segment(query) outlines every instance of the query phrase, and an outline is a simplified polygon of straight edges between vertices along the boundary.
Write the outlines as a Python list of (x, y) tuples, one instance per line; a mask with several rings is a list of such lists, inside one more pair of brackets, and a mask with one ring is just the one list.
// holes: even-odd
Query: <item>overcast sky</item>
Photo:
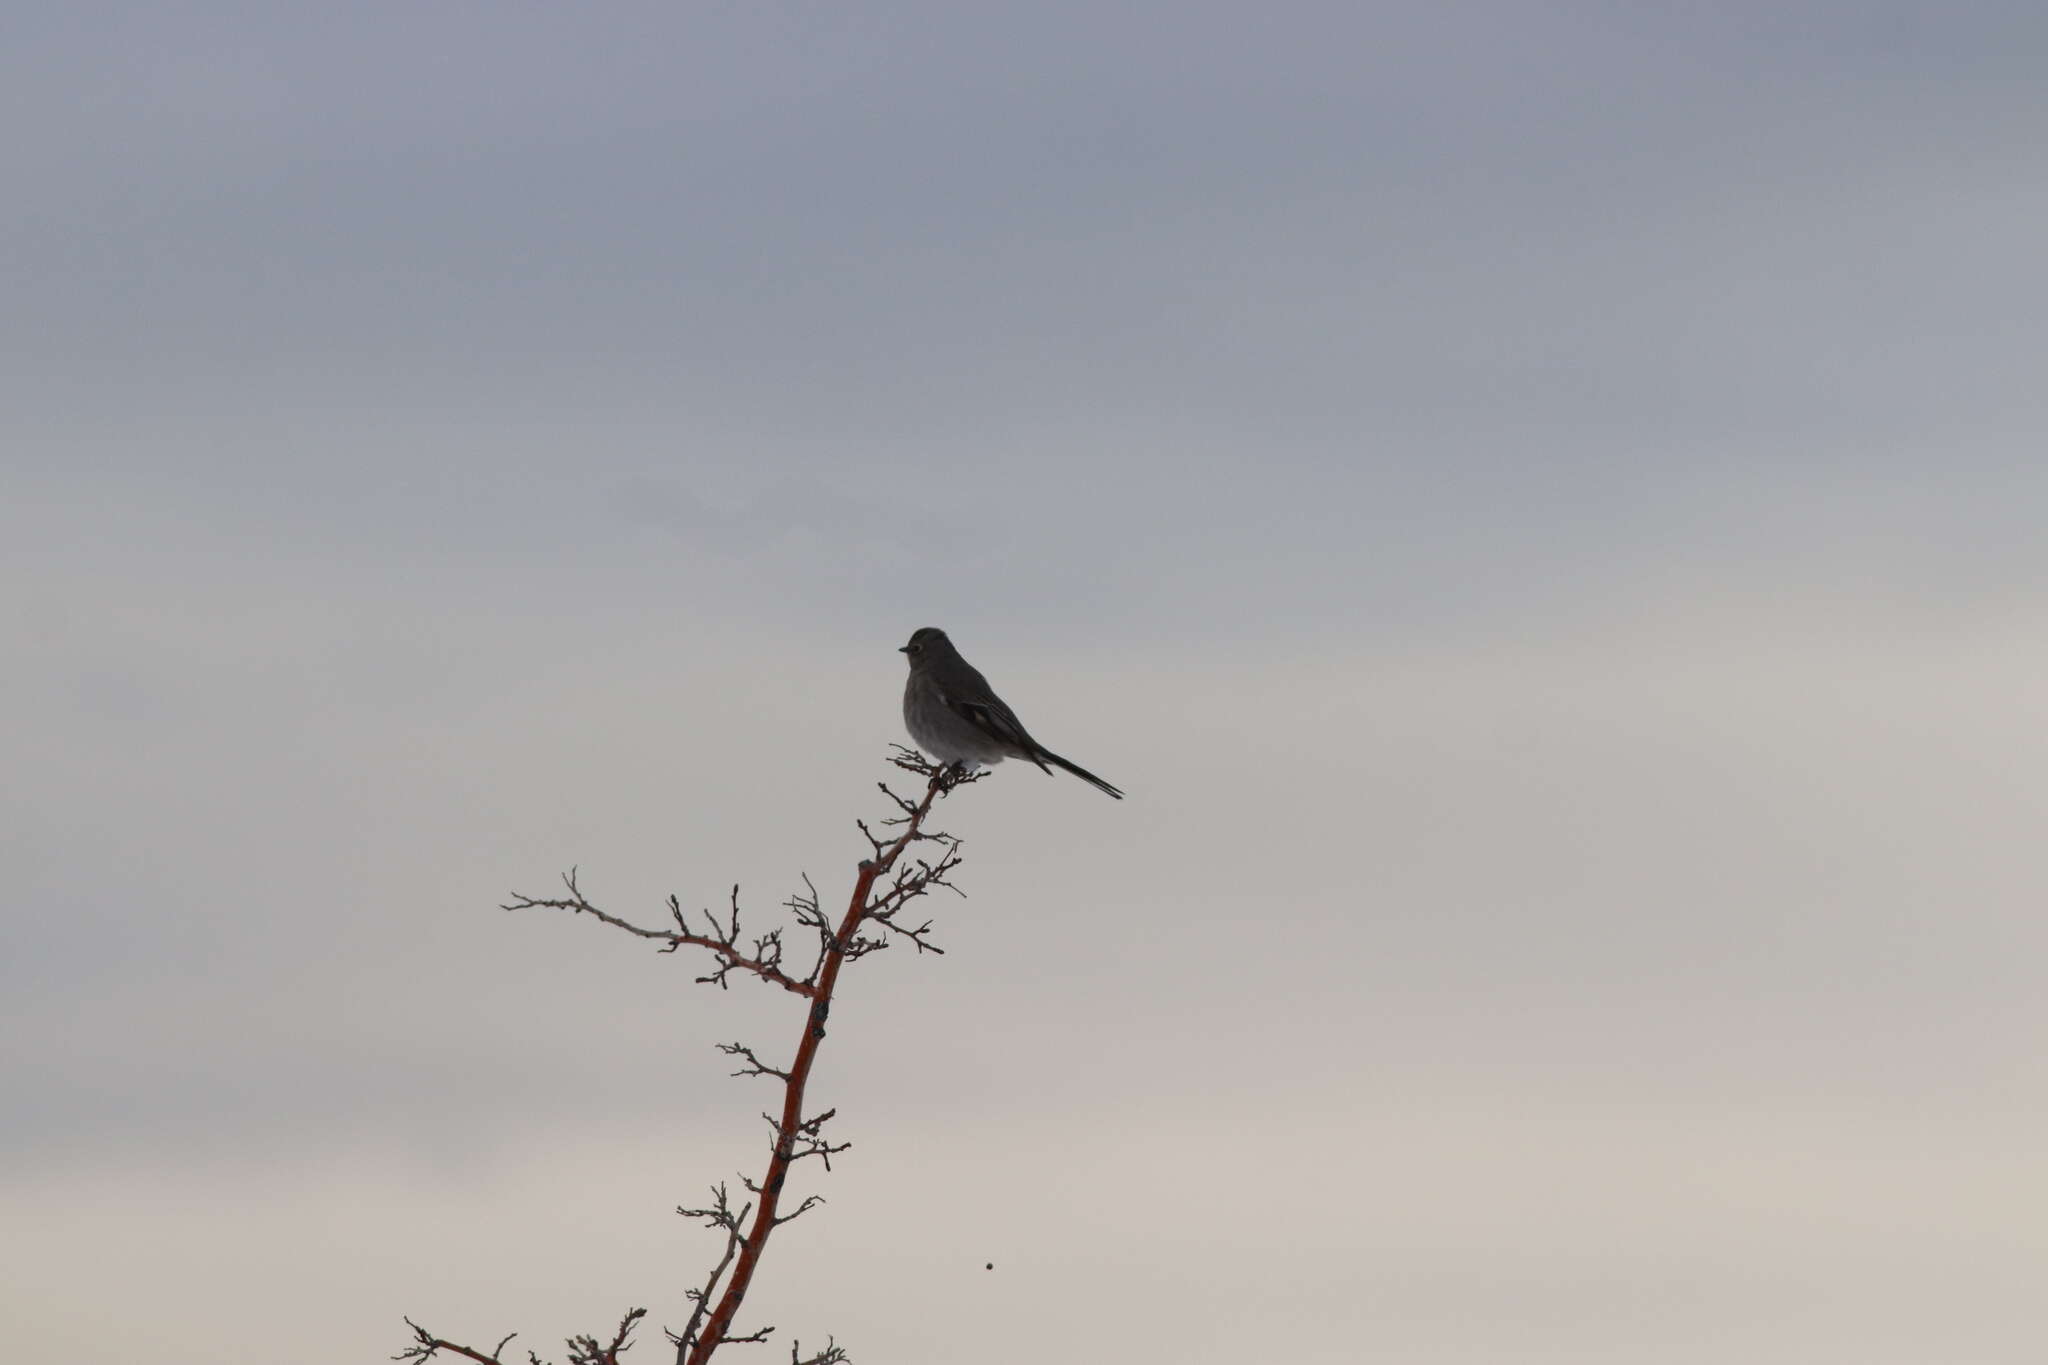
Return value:
[(647, 1305), (646, 1359), (715, 1248), (670, 1210), (759, 1165), (764, 1086), (725, 1078), (719, 1040), (786, 1054), (800, 1021), (773, 992), (692, 986), (693, 966), (598, 925), (494, 909), (578, 864), (587, 893), (632, 919), (741, 894), (760, 924), (806, 874), (843, 897), (899, 721), (903, 639), (943, 625), (1047, 743), (1129, 791), (1125, 803), (1013, 764), (944, 803), (969, 899), (935, 904), (944, 958), (883, 954), (850, 969), (813, 1093), (854, 1145), (766, 1258), (747, 1320), (877, 1365), (1070, 1361), (2013, 1365), (2038, 1360), (2048, 1257), (2047, 871), (2048, 242), (2048, 12), (2035, 5), (418, 4), (0, 5), (0, 602), (0, 850), (9, 876), (0, 979), (0, 1311), (11, 1356), (87, 1365), (354, 1364), (400, 1350), (405, 1313), (454, 1338), (540, 1349)]

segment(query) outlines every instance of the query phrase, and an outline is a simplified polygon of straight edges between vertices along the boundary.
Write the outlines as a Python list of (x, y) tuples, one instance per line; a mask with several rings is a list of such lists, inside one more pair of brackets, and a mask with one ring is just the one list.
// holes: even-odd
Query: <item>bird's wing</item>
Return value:
[(1018, 752), (1043, 768), (1044, 764), (1038, 759), (1039, 747), (1006, 704), (991, 695), (973, 700), (945, 692), (941, 697), (946, 706), (974, 726), (1007, 746), (1013, 746)]

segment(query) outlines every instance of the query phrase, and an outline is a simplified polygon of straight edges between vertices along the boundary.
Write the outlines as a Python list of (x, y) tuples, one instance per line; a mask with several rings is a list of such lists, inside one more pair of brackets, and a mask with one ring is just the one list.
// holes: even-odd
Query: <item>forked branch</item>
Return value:
[[(927, 780), (921, 797), (913, 801), (878, 783), (897, 812), (875, 827), (859, 823), (871, 854), (860, 863), (845, 911), (835, 919), (824, 912), (815, 885), (805, 876), (805, 891), (784, 902), (799, 931), (812, 940), (811, 961), (801, 972), (789, 961), (781, 927), (749, 936), (743, 933), (737, 885), (724, 912), (686, 913), (673, 895), (666, 902), (673, 927), (647, 928), (601, 909), (585, 897), (573, 868), (563, 879), (566, 897), (537, 898), (516, 894), (501, 908), (567, 910), (659, 944), (665, 954), (692, 947), (710, 954), (712, 967), (696, 980), (726, 988), (732, 974), (750, 975), (808, 1001), (801, 1033), (789, 1062), (777, 1066), (740, 1041), (717, 1046), (740, 1063), (736, 1076), (766, 1076), (783, 1087), (778, 1111), (762, 1115), (771, 1128), (769, 1159), (761, 1178), (741, 1178), (753, 1200), (734, 1210), (724, 1183), (714, 1187), (708, 1207), (676, 1209), (723, 1236), (721, 1255), (701, 1282), (683, 1291), (691, 1308), (682, 1330), (666, 1332), (678, 1365), (706, 1365), (720, 1345), (765, 1341), (773, 1327), (736, 1334), (734, 1326), (772, 1232), (823, 1202), (813, 1193), (783, 1212), (786, 1181), (796, 1163), (815, 1156), (824, 1168), (850, 1144), (828, 1140), (824, 1130), (835, 1109), (805, 1116), (804, 1102), (844, 964), (902, 940), (922, 953), (944, 951), (930, 941), (931, 923), (898, 918), (910, 904), (936, 886), (959, 891), (947, 878), (961, 863), (958, 839), (923, 827), (937, 798), (980, 775), (930, 764), (913, 751), (897, 747), (890, 761)], [(510, 1334), (488, 1353), (440, 1338), (407, 1319), (414, 1341), (394, 1360), (424, 1362), (442, 1355), (483, 1365), (522, 1365), (503, 1358)], [(630, 1309), (608, 1340), (585, 1335), (568, 1339), (567, 1365), (617, 1365), (646, 1309)], [(846, 1365), (847, 1353), (829, 1338), (826, 1347), (804, 1358), (792, 1344), (791, 1365)], [(905, 857), (918, 842), (938, 845), (936, 858)], [(547, 1365), (529, 1351), (523, 1365)]]

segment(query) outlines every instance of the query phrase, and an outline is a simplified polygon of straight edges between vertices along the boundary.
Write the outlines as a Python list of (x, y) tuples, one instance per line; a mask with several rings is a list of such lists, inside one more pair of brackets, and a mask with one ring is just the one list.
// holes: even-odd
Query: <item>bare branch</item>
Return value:
[(599, 909), (587, 901), (580, 892), (577, 879), (580, 868), (573, 868), (561, 878), (570, 894), (568, 898), (538, 899), (514, 892), (510, 901), (500, 907), (508, 912), (532, 908), (564, 909), (580, 914), (587, 914), (607, 924), (643, 938), (665, 940), (673, 937), (668, 932), (643, 928)]
[(507, 1334), (489, 1354), (440, 1338), (407, 1317), (403, 1319), (414, 1334), (414, 1344), (390, 1359), (397, 1361), (425, 1362), (433, 1359), (442, 1351), (485, 1365), (502, 1365), (499, 1354), (517, 1333)]
[[(839, 974), (845, 963), (870, 951), (875, 940), (862, 937), (861, 928), (877, 909), (875, 887), (879, 879), (891, 876), (905, 850), (920, 837), (922, 823), (939, 797), (968, 777), (926, 763), (921, 756), (904, 753), (893, 761), (928, 778), (923, 800), (911, 805), (883, 788), (904, 814), (889, 823), (900, 831), (885, 845), (864, 829), (874, 855), (861, 863), (845, 915), (828, 937), (821, 928), (820, 962), (809, 979), (812, 1006), (796, 1054), (786, 1068), (782, 1114), (770, 1119), (776, 1134), (767, 1171), (760, 1181), (746, 1180), (747, 1188), (757, 1194), (758, 1205), (716, 1306), (703, 1318), (693, 1344), (679, 1344), (678, 1365), (705, 1365), (723, 1340), (758, 1340), (765, 1332), (744, 1338), (732, 1334), (732, 1325), (772, 1231), (815, 1204), (807, 1198), (786, 1218), (778, 1210), (790, 1167), (807, 1156), (817, 1156), (829, 1170), (829, 1157), (846, 1146), (825, 1141), (820, 1130), (833, 1111), (804, 1119), (803, 1097), (825, 1030)], [(930, 882), (929, 874), (916, 872), (909, 883), (894, 880), (883, 897), (896, 896), (887, 908), (890, 914)], [(807, 884), (810, 905), (816, 905), (815, 890)]]
[[(717, 1043), (718, 1051), (740, 1063), (733, 1076), (766, 1076), (782, 1085), (779, 1113), (763, 1114), (772, 1134), (767, 1168), (758, 1179), (742, 1175), (741, 1185), (755, 1197), (735, 1210), (724, 1182), (713, 1187), (709, 1206), (676, 1210), (722, 1236), (720, 1257), (700, 1282), (682, 1290), (691, 1310), (681, 1332), (663, 1329), (678, 1365), (706, 1365), (721, 1344), (765, 1342), (773, 1326), (737, 1333), (733, 1327), (773, 1229), (804, 1216), (825, 1201), (813, 1192), (782, 1208), (788, 1177), (797, 1164), (814, 1156), (826, 1170), (850, 1145), (824, 1136), (835, 1108), (804, 1117), (805, 1094), (829, 1021), (840, 971), (846, 963), (906, 939), (920, 952), (942, 952), (929, 938), (933, 923), (900, 918), (908, 905), (938, 886), (959, 892), (947, 878), (961, 863), (959, 840), (924, 825), (938, 799), (984, 774), (931, 763), (915, 751), (897, 746), (888, 761), (926, 781), (916, 800), (877, 784), (895, 812), (878, 823), (856, 822), (868, 846), (845, 910), (835, 917), (826, 911), (815, 883), (805, 874), (802, 890), (782, 902), (792, 921), (815, 942), (815, 955), (801, 975), (787, 964), (786, 925), (759, 932), (744, 931), (738, 884), (732, 887), (725, 910), (686, 911), (675, 895), (665, 901), (672, 927), (648, 928), (603, 910), (584, 896), (574, 867), (563, 878), (566, 895), (541, 899), (514, 893), (503, 910), (556, 910), (584, 916), (657, 944), (664, 954), (690, 947), (710, 953), (712, 963), (698, 981), (725, 989), (737, 971), (809, 1000), (795, 1053), (783, 1066), (766, 1062), (748, 1044)], [(608, 1340), (585, 1334), (567, 1338), (567, 1365), (620, 1365), (646, 1309), (628, 1310)], [(509, 1333), (489, 1353), (437, 1337), (407, 1318), (413, 1341), (394, 1361), (423, 1363), (444, 1355), (484, 1365), (508, 1365), (501, 1356), (515, 1337)], [(807, 1356), (792, 1342), (790, 1365), (849, 1365), (848, 1354), (829, 1337), (826, 1347)], [(939, 845), (933, 856), (906, 858), (907, 851), (924, 842)], [(529, 1365), (545, 1365), (534, 1352), (525, 1353)]]
[(736, 1042), (729, 1044), (716, 1044), (717, 1050), (728, 1055), (743, 1057), (748, 1065), (730, 1074), (735, 1077), (758, 1075), (772, 1076), (786, 1082), (789, 1078), (787, 1072), (763, 1063), (751, 1048)]
[(740, 916), (737, 884), (732, 888), (729, 915), (723, 924), (713, 911), (702, 911), (708, 929), (702, 932), (693, 928), (677, 897), (669, 897), (667, 903), (675, 930), (658, 930), (641, 927), (597, 907), (580, 892), (575, 868), (563, 877), (569, 896), (562, 898), (533, 898), (516, 892), (502, 910), (553, 909), (589, 916), (633, 935), (663, 943), (662, 952), (673, 952), (685, 946), (705, 949), (718, 960), (713, 969), (696, 981), (726, 987), (729, 974), (736, 969), (805, 997), (814, 993), (812, 983), (792, 977), (781, 969), (782, 951), (780, 929), (755, 937), (751, 953), (740, 947)]
[(805, 1197), (797, 1207), (787, 1214), (779, 1215), (775, 1220), (777, 1226), (793, 1221), (816, 1206), (826, 1202), (821, 1195), (811, 1194)]
[(730, 1205), (726, 1186), (722, 1183), (713, 1187), (714, 1203), (709, 1209), (677, 1208), (677, 1214), (704, 1221), (709, 1227), (724, 1231), (726, 1238), (723, 1254), (700, 1288), (693, 1287), (685, 1290), (685, 1298), (695, 1305), (682, 1334), (667, 1332), (668, 1339), (677, 1349), (676, 1359), (680, 1364), (699, 1340), (702, 1323), (717, 1286), (746, 1240), (742, 1228), (753, 1206), (745, 1205), (735, 1215)]
[(570, 1350), (569, 1365), (619, 1365), (619, 1357), (629, 1346), (629, 1338), (634, 1328), (647, 1311), (643, 1308), (632, 1308), (625, 1314), (609, 1344), (600, 1344), (595, 1337), (583, 1336), (570, 1338), (567, 1344)]
[(789, 1139), (789, 1159), (791, 1163), (810, 1157), (817, 1157), (829, 1172), (831, 1165), (830, 1158), (850, 1148), (851, 1142), (832, 1143), (822, 1137), (822, 1127), (836, 1115), (836, 1109), (830, 1109), (800, 1123)]

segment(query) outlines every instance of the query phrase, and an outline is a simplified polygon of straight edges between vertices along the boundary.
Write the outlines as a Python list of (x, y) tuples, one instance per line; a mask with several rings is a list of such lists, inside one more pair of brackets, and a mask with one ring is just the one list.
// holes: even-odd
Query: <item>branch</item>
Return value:
[(764, 1064), (749, 1047), (735, 1042), (730, 1044), (716, 1044), (717, 1050), (731, 1056), (745, 1057), (747, 1064), (741, 1069), (730, 1074), (735, 1077), (758, 1075), (773, 1076), (786, 1082), (789, 1077), (787, 1072)]
[[(695, 1341), (678, 1340), (678, 1365), (705, 1365), (722, 1342), (763, 1339), (766, 1330), (743, 1337), (732, 1335), (731, 1328), (773, 1229), (815, 1206), (808, 1198), (787, 1216), (778, 1213), (786, 1179), (796, 1161), (816, 1155), (829, 1167), (829, 1156), (845, 1147), (825, 1142), (820, 1130), (833, 1111), (804, 1119), (803, 1096), (822, 1043), (841, 967), (867, 951), (860, 930), (878, 909), (873, 890), (878, 880), (891, 874), (904, 851), (917, 839), (944, 837), (922, 833), (922, 824), (938, 797), (973, 777), (927, 763), (919, 756), (901, 749), (892, 761), (929, 779), (922, 799), (914, 805), (881, 786), (904, 814), (889, 822), (901, 831), (885, 845), (863, 826), (875, 855), (861, 863), (845, 914), (822, 948), (819, 968), (813, 976), (812, 1006), (797, 1051), (784, 1076), (784, 1102), (779, 1117), (769, 1116), (775, 1134), (768, 1167), (762, 1180), (745, 1182), (759, 1201), (719, 1301), (704, 1320)], [(904, 892), (889, 906), (889, 914), (921, 890)], [(904, 884), (899, 880), (884, 899)]]
[(710, 1209), (691, 1209), (678, 1207), (677, 1214), (702, 1220), (709, 1226), (725, 1231), (727, 1235), (724, 1253), (707, 1278), (702, 1288), (690, 1288), (684, 1294), (695, 1306), (682, 1334), (667, 1333), (670, 1342), (677, 1347), (677, 1362), (681, 1365), (688, 1351), (700, 1338), (700, 1326), (716, 1287), (746, 1239), (741, 1227), (752, 1208), (751, 1204), (744, 1206), (736, 1215), (731, 1210), (726, 1186), (722, 1183), (713, 1188), (714, 1204)]
[[(738, 885), (733, 886), (725, 915), (703, 909), (699, 926), (672, 895), (666, 902), (674, 928), (647, 928), (600, 909), (582, 894), (574, 867), (563, 878), (566, 897), (536, 898), (515, 893), (502, 910), (567, 910), (659, 944), (665, 954), (688, 946), (711, 953), (714, 965), (697, 981), (726, 988), (733, 971), (746, 973), (810, 1001), (793, 1059), (782, 1068), (765, 1062), (747, 1044), (718, 1044), (718, 1050), (742, 1063), (734, 1076), (765, 1076), (780, 1082), (783, 1092), (780, 1114), (763, 1114), (772, 1131), (769, 1161), (761, 1179), (741, 1178), (755, 1199), (734, 1211), (725, 1184), (715, 1185), (710, 1206), (676, 1211), (724, 1234), (722, 1254), (700, 1285), (683, 1290), (692, 1309), (681, 1333), (664, 1330), (678, 1365), (705, 1365), (723, 1343), (763, 1343), (775, 1328), (736, 1334), (732, 1328), (772, 1231), (817, 1207), (823, 1198), (811, 1193), (783, 1213), (782, 1201), (789, 1172), (800, 1161), (816, 1156), (829, 1172), (832, 1158), (851, 1146), (823, 1136), (833, 1108), (804, 1118), (804, 1098), (823, 1039), (843, 964), (905, 939), (922, 952), (943, 952), (929, 940), (931, 921), (912, 925), (897, 918), (912, 901), (941, 885), (960, 894), (947, 877), (961, 862), (958, 839), (923, 826), (938, 798), (985, 775), (930, 763), (915, 751), (896, 745), (889, 762), (926, 780), (925, 791), (915, 801), (877, 783), (898, 812), (875, 828), (857, 821), (872, 855), (860, 862), (848, 905), (835, 923), (822, 907), (816, 885), (804, 875), (804, 890), (783, 903), (799, 927), (816, 938), (816, 959), (801, 977), (786, 967), (782, 928), (743, 938)], [(513, 1338), (509, 1333), (489, 1353), (440, 1338), (407, 1318), (414, 1340), (394, 1361), (424, 1363), (444, 1354), (482, 1365), (508, 1365), (501, 1355)], [(587, 1335), (568, 1338), (568, 1365), (618, 1365), (646, 1309), (628, 1310), (608, 1342)], [(828, 1337), (827, 1347), (806, 1357), (793, 1342), (790, 1365), (848, 1365), (847, 1353)], [(919, 842), (939, 844), (937, 860), (903, 857)], [(545, 1365), (529, 1351), (527, 1365)]]
[(843, 1348), (837, 1347), (829, 1336), (827, 1347), (811, 1356), (799, 1360), (800, 1346), (793, 1339), (791, 1349), (791, 1365), (850, 1365), (850, 1358)]
[[(629, 1347), (632, 1330), (648, 1310), (636, 1307), (626, 1312), (609, 1344), (590, 1336), (571, 1337), (566, 1343), (569, 1350), (568, 1365), (621, 1365), (620, 1357)], [(438, 1338), (409, 1318), (404, 1319), (415, 1335), (415, 1344), (391, 1359), (398, 1361), (427, 1362), (443, 1351), (483, 1365), (505, 1365), (500, 1354), (516, 1334), (508, 1334), (487, 1354), (473, 1348)], [(541, 1365), (537, 1356), (529, 1351), (527, 1360), (533, 1365)]]
[(576, 868), (563, 876), (568, 898), (533, 898), (517, 892), (500, 908), (510, 912), (527, 909), (556, 909), (589, 916), (635, 936), (663, 942), (662, 952), (673, 952), (686, 945), (710, 951), (719, 961), (712, 971), (696, 981), (725, 987), (729, 973), (739, 969), (799, 995), (812, 996), (816, 990), (810, 981), (795, 978), (782, 971), (781, 930), (773, 930), (755, 938), (751, 954), (739, 947), (740, 929), (739, 886), (733, 886), (728, 920), (723, 924), (711, 910), (702, 911), (709, 932), (695, 931), (675, 895), (668, 898), (667, 905), (677, 927), (673, 930), (648, 929), (595, 907), (579, 890)]
[(414, 1334), (414, 1344), (390, 1359), (397, 1361), (426, 1362), (444, 1351), (484, 1365), (503, 1365), (499, 1354), (517, 1333), (507, 1334), (489, 1354), (437, 1337), (427, 1329), (412, 1321), (408, 1316), (403, 1319)]
[(619, 1357), (629, 1346), (629, 1338), (634, 1327), (647, 1311), (643, 1308), (635, 1308), (628, 1311), (622, 1319), (609, 1345), (601, 1345), (594, 1337), (582, 1336), (571, 1338), (567, 1343), (570, 1349), (569, 1365), (620, 1365)]

